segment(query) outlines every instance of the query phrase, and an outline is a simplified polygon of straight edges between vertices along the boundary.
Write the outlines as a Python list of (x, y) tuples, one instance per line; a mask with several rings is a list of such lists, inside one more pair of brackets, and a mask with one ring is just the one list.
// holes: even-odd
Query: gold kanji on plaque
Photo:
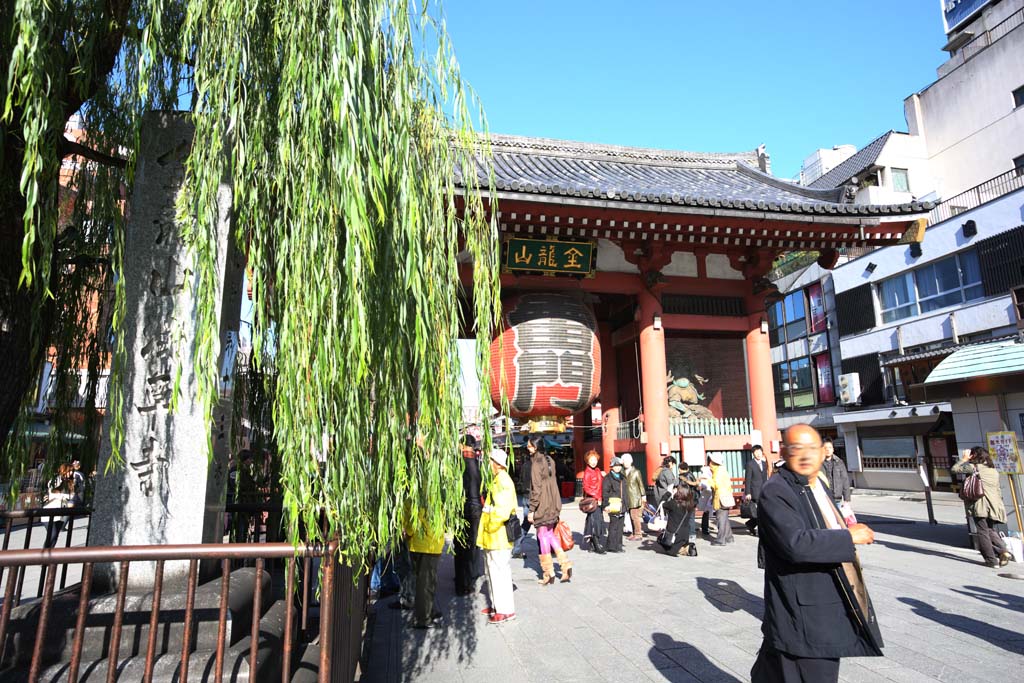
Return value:
[(584, 253), (574, 247), (569, 249), (564, 253), (567, 259), (563, 265), (566, 268), (570, 268), (577, 269), (582, 268), (582, 264), (579, 262), (579, 258), (583, 256)]

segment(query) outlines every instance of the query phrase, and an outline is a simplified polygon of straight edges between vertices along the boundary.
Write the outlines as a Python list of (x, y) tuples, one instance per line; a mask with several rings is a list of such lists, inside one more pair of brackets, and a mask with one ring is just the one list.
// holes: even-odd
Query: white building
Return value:
[(947, 9), (947, 21), (961, 19), (960, 23), (952, 26), (944, 49), (950, 53), (949, 59), (939, 67), (937, 81), (904, 100), (909, 133), (924, 139), (930, 169), (941, 197), (950, 198), (1014, 169), (1024, 169), (1024, 0), (960, 0)]

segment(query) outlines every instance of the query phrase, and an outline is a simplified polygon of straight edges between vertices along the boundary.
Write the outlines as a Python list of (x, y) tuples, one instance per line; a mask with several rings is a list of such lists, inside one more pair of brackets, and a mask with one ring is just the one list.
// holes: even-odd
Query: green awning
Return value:
[(940, 362), (921, 385), (915, 385), (925, 393), (925, 400), (945, 400), (967, 396), (988, 395), (1019, 391), (1024, 379), (1024, 343), (1017, 341), (1003, 341), (986, 344), (970, 345), (954, 352)]

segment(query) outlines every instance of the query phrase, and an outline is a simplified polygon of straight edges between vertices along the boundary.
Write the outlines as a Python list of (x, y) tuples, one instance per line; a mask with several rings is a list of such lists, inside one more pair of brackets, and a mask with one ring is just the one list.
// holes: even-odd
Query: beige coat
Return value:
[(983, 497), (967, 505), (970, 516), (991, 519), (996, 522), (1006, 523), (1006, 511), (1000, 488), (999, 473), (995, 468), (967, 461), (955, 464), (951, 469), (954, 473), (970, 475), (976, 466), (980, 476), (984, 491)]

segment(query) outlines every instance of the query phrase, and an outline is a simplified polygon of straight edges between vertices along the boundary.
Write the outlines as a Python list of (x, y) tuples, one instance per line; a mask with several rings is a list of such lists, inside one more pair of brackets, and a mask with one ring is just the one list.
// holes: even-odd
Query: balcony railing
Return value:
[(974, 187), (943, 201), (932, 210), (929, 215), (929, 225), (934, 225), (1017, 190), (1024, 188), (1024, 173), (1017, 169), (1013, 169), (988, 180)]
[(1024, 23), (1024, 7), (1009, 16), (991, 29), (975, 37), (958, 50), (950, 60), (950, 67), (958, 67), (975, 57), (991, 45), (1014, 29)]

